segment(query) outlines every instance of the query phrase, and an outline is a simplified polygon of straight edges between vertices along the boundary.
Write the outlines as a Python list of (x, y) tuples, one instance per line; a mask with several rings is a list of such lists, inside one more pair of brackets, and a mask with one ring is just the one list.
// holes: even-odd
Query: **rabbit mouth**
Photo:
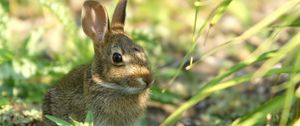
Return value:
[(137, 94), (141, 93), (147, 89), (148, 87), (146, 83), (141, 79), (143, 78), (137, 78), (136, 81), (137, 83), (138, 81), (139, 85), (138, 87), (132, 86), (127, 85), (129, 84), (119, 84), (115, 83), (103, 82), (97, 83), (101, 86), (108, 89), (118, 91), (121, 93), (128, 94)]

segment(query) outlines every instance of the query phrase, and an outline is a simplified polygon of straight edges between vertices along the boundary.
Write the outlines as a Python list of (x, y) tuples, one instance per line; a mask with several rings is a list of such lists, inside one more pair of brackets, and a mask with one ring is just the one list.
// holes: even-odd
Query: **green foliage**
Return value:
[[(224, 119), (215, 115), (210, 117), (214, 124), (223, 125), (233, 123), (230, 125), (264, 125), (269, 124), (265, 117), (270, 114), (275, 115), (279, 118), (271, 124), (286, 126), (292, 124), (293, 120), (299, 120), (296, 112), (292, 111), (292, 107), (300, 102), (294, 90), (299, 91), (296, 86), (299, 81), (300, 63), (299, 42), (300, 36), (298, 32), (300, 12), (299, 6), (300, 0), (288, 0), (278, 8), (256, 23), (253, 16), (256, 12), (251, 9), (251, 5), (262, 7), (254, 4), (248, 4), (249, 0), (223, 0), (218, 3), (197, 0), (185, 2), (168, 1), (154, 0), (149, 1), (137, 0), (132, 0), (128, 9), (129, 22), (126, 27), (135, 42), (145, 48), (151, 62), (151, 66), (156, 77), (156, 84), (152, 87), (151, 102), (158, 102), (163, 105), (180, 106), (170, 116), (165, 119), (162, 125), (175, 125), (187, 110), (198, 104), (205, 103), (207, 97), (218, 102), (217, 95), (229, 95), (224, 91), (232, 91), (227, 88), (237, 88), (242, 84), (247, 84), (255, 80), (282, 75), (288, 76), (286, 80), (280, 85), (272, 98), (262, 99), (266, 101), (261, 105), (254, 101), (247, 101), (251, 108), (240, 107), (230, 111), (234, 113), (243, 108), (242, 112), (230, 119)], [(40, 107), (45, 91), (71, 69), (77, 65), (89, 62), (93, 57), (92, 41), (83, 35), (75, 12), (67, 6), (68, 1), (51, 0), (25, 1), (13, 0), (0, 0), (0, 106), (0, 125), (29, 125), (33, 122), (41, 119), (41, 112)], [(222, 61), (221, 69), (216, 76), (199, 81), (197, 79), (201, 76), (190, 71), (197, 70), (197, 66), (218, 52), (230, 52), (233, 46), (238, 44), (245, 50), (251, 52), (250, 56), (241, 61), (226, 66)], [(226, 15), (234, 16), (246, 28), (244, 32), (238, 33), (234, 36), (228, 36), (229, 40), (224, 39), (222, 44), (215, 46), (211, 50), (203, 51), (200, 47), (207, 47), (198, 43), (205, 43), (210, 36), (217, 37), (210, 34)], [(60, 36), (63, 40), (63, 49), (57, 52), (41, 48), (40, 43), (45, 44), (45, 36), (49, 34), (49, 30), (57, 25), (64, 29)], [(35, 27), (19, 35), (14, 33), (14, 27), (21, 26), (16, 22), (21, 21), (33, 20), (31, 25), (39, 24), (49, 18), (54, 18), (57, 23)], [(46, 116), (58, 125), (92, 126), (93, 117), (90, 111), (83, 123), (70, 118), (70, 122), (51, 116)], [(185, 88), (190, 88), (187, 93), (177, 92), (170, 89), (176, 83), (182, 83)], [(257, 36), (263, 40), (255, 47), (249, 47), (248, 40)], [(239, 72), (253, 66), (257, 67), (249, 73), (238, 75)], [(25, 3), (27, 7), (28, 13), (15, 9)], [(145, 117), (139, 125), (145, 125), (151, 122)], [(107, 9), (112, 13), (113, 8), (110, 3)], [(40, 12), (35, 12), (28, 8), (40, 9)], [(210, 112), (204, 111), (199, 111), (204, 115)], [(279, 37), (283, 35), (287, 36), (285, 40)], [(207, 18), (201, 18), (207, 13)], [(150, 26), (145, 28), (144, 23)], [(267, 6), (268, 2), (261, 5)], [(212, 109), (217, 105), (211, 105)], [(178, 10), (178, 5), (182, 6)], [(39, 18), (44, 18), (40, 22)]]
[[(261, 77), (267, 73), (267, 71), (271, 70), (272, 66), (279, 62), (279, 60), (287, 56), (288, 53), (294, 50), (300, 44), (298, 40), (299, 40), (298, 35), (295, 35), (286, 45), (280, 48), (280, 50), (268, 58), (264, 58), (261, 60), (253, 60), (256, 59), (262, 59), (260, 58), (253, 58), (255, 59), (250, 58), (243, 63), (238, 64), (230, 68), (220, 75), (214, 78), (206, 84), (189, 100), (183, 104), (162, 123), (162, 125), (173, 125), (182, 113), (200, 101), (212, 94), (205, 92), (215, 85), (223, 85), (215, 88), (218, 88), (212, 91), (218, 91), (224, 89), (225, 85), (219, 83), (233, 73), (237, 71), (258, 61), (262, 61), (267, 60), (264, 64), (251, 78), (247, 77), (249, 82), (249, 80)], [(240, 36), (232, 39), (234, 41), (229, 41), (206, 53), (205, 56), (208, 55), (220, 49), (220, 47), (225, 47), (225, 45), (229, 45), (233, 42), (240, 42), (264, 29), (281, 16), (292, 9), (296, 6), (299, 5), (300, 1), (298, 0), (291, 0), (284, 5), (276, 11), (271, 14), (261, 21), (254, 26), (250, 28)], [(245, 121), (250, 123), (240, 123), (234, 122), (233, 125), (253, 125), (263, 121), (261, 118), (265, 117), (269, 113), (279, 109), (283, 106), (278, 97), (277, 99), (271, 101), (265, 105), (259, 108), (254, 112), (245, 117)], [(290, 86), (289, 95), (287, 95), (285, 102), (287, 109), (286, 108), (283, 114), (282, 117), (281, 125), (285, 125), (287, 123), (288, 111), (294, 101), (290, 99), (296, 95), (293, 94), (295, 85), (294, 86)], [(237, 77), (231, 84), (231, 86), (241, 83)], [(298, 73), (300, 71), (296, 71), (299, 67), (297, 66), (292, 67), (293, 71), (290, 72), (294, 73), (294, 72)], [(288, 85), (296, 84), (300, 80), (294, 80), (291, 78), (292, 83)], [(227, 4), (221, 4), (216, 8), (220, 9), (225, 8), (221, 6)], [(284, 98), (283, 95), (278, 96), (281, 100)], [(253, 115), (255, 113), (260, 114), (258, 115)], [(173, 76), (177, 78), (177, 75)], [(281, 104), (275, 104), (279, 102)], [(251, 115), (252, 118), (248, 117)], [(196, 13), (198, 11), (196, 8)], [(194, 48), (189, 49), (193, 50)], [(224, 3), (227, 1), (223, 1)], [(188, 56), (189, 54), (185, 55)]]
[(70, 119), (71, 123), (70, 123), (66, 121), (61, 119), (54, 116), (48, 115), (46, 115), (46, 119), (47, 118), (54, 122), (59, 126), (93, 126), (93, 115), (91, 111), (90, 112), (89, 110), (87, 114), (84, 122), (80, 122), (75, 120), (70, 117)]
[(87, 116), (86, 116), (84, 124), (87, 124), (89, 126), (93, 126), (93, 115), (91, 111), (88, 111)]
[[(50, 64), (51, 57), (49, 53), (39, 49), (39, 45), (45, 34), (47, 29), (44, 27), (34, 29), (20, 42), (15, 46), (12, 41), (14, 39), (10, 33), (9, 29), (15, 24), (11, 23), (15, 20), (9, 16), (10, 6), (8, 1), (5, 0), (0, 2), (0, 16), (1, 14), (0, 23), (0, 90), (1, 94), (0, 103), (1, 112), (2, 110), (0, 125), (23, 125), (28, 124), (35, 120), (40, 120), (41, 110), (34, 107), (34, 104), (41, 104), (44, 95), (49, 84), (54, 82), (73, 67), (81, 63), (86, 62), (86, 58), (91, 58), (91, 51), (86, 51), (89, 46), (91, 46), (90, 42), (86, 42), (89, 44), (73, 45), (69, 45), (65, 47), (73, 47), (65, 50), (69, 54), (73, 52), (72, 56), (77, 53), (78, 54), (77, 59), (70, 57), (68, 59), (61, 54), (56, 56), (61, 59), (58, 61), (52, 61)], [(77, 35), (79, 31), (66, 7), (60, 3), (52, 1), (45, 1), (41, 0), (40, 3), (43, 7), (47, 7), (53, 10), (54, 15), (65, 25), (65, 32), (69, 38), (70, 43), (74, 44), (74, 42), (77, 44), (87, 40), (77, 37), (72, 37)], [(27, 115), (22, 111), (12, 111), (16, 108), (7, 105), (14, 104), (19, 104), (19, 102), (23, 102), (28, 105), (29, 109), (31, 108), (37, 111), (36, 116)], [(71, 64), (68, 63), (71, 58), (75, 61)], [(7, 120), (9, 118), (15, 118), (14, 122)], [(81, 49), (82, 53), (78, 53), (78, 49)], [(65, 13), (59, 13), (63, 11)], [(54, 10), (59, 9), (61, 10)]]
[(54, 116), (48, 115), (46, 115), (46, 119), (47, 118), (54, 122), (59, 126), (73, 126), (71, 125), (73, 124), (69, 123), (68, 122)]
[[(285, 95), (280, 95), (276, 97), (271, 99), (272, 100), (268, 101), (263, 105), (257, 108), (257, 109), (250, 113), (246, 115), (245, 116), (238, 119), (231, 124), (232, 126), (249, 125), (249, 126), (257, 124), (259, 122), (266, 122), (265, 118), (268, 114), (278, 112), (283, 106), (284, 102), (282, 102), (284, 99)], [(293, 96), (290, 98), (294, 99), (295, 97)]]
[(85, 38), (83, 39), (79, 37), (79, 28), (77, 27), (70, 11), (65, 5), (62, 1), (50, 0), (40, 0), (38, 1), (41, 6), (46, 8), (61, 22), (64, 27), (65, 33), (66, 31), (67, 41), (65, 50), (64, 54), (68, 56), (62, 58), (59, 54), (59, 58), (65, 62), (67, 62), (65, 58), (71, 56), (75, 56), (74, 64), (78, 65), (87, 62), (86, 59), (91, 59), (92, 55), (91, 51), (86, 50), (90, 50), (92, 45), (91, 41)]
[(151, 89), (152, 93), (151, 98), (153, 101), (158, 101), (162, 103), (169, 104), (174, 104), (179, 102), (178, 99), (182, 98), (176, 94), (172, 92), (168, 92), (170, 91), (163, 92), (159, 87), (155, 86), (153, 86)]
[(41, 118), (41, 113), (38, 108), (28, 106), (24, 103), (19, 103), (22, 101), (17, 101), (18, 104), (13, 105), (15, 106), (8, 105), (9, 101), (3, 101), (2, 97), (1, 99), (0, 97), (0, 124), (4, 126), (11, 126), (12, 124), (17, 125), (24, 126), (22, 125), (29, 124), (34, 120), (40, 120)]
[[(219, 21), (221, 17), (222, 17), (225, 12), (225, 11), (229, 5), (232, 1), (233, 0), (225, 0), (221, 2), (220, 2), (216, 8), (212, 11), (208, 17), (204, 22), (199, 29), (197, 33), (196, 34), (197, 24), (197, 20), (198, 16), (199, 6), (196, 6), (196, 10), (194, 23), (192, 39), (192, 45), (189, 49), (186, 55), (184, 56), (183, 61), (180, 65), (173, 77), (169, 82), (169, 86), (170, 85), (174, 82), (181, 72), (181, 70), (184, 66), (185, 62), (186, 61), (190, 58), (189, 57), (193, 58), (191, 56), (195, 49), (197, 45), (197, 38), (203, 33), (205, 28), (208, 27), (210, 28), (211, 27), (218, 21)], [(192, 63), (189, 63), (191, 64), (184, 69), (191, 69), (192, 65)]]

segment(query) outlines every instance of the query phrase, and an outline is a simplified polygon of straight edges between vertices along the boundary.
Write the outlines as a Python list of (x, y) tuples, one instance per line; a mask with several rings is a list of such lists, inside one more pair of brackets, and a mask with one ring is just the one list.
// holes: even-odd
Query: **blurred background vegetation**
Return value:
[[(126, 30), (138, 44), (143, 46), (147, 52), (156, 78), (156, 82), (153, 87), (146, 114), (139, 124), (151, 126), (164, 125), (192, 126), (239, 125), (282, 125), (299, 125), (300, 105), (299, 101), (300, 95), (299, 81), (300, 61), (300, 35), (299, 31), (300, 21), (300, 0), (128, 0)], [(17, 125), (35, 125), (37, 121), (41, 119), (41, 107), (43, 96), (48, 89), (72, 68), (80, 64), (88, 63), (92, 59), (93, 53), (91, 40), (86, 37), (82, 31), (80, 23), (81, 7), (84, 0), (0, 0), (0, 7), (0, 125), (8, 126)], [(110, 17), (118, 0), (100, 0), (107, 7)]]

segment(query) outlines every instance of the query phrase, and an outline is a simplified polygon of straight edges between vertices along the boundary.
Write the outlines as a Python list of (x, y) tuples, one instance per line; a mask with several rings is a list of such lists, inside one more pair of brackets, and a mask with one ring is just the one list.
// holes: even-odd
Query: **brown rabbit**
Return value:
[(88, 110), (92, 110), (94, 117), (94, 126), (132, 126), (142, 114), (146, 106), (146, 101), (148, 97), (149, 87), (153, 81), (150, 68), (147, 61), (143, 48), (135, 44), (131, 38), (126, 34), (124, 32), (125, 11), (127, 0), (120, 0), (114, 12), (111, 25), (110, 25), (107, 13), (104, 7), (96, 1), (85, 1), (82, 11), (82, 26), (85, 34), (93, 40), (95, 55), (91, 64), (83, 65), (73, 70), (62, 78), (57, 85), (49, 90), (44, 99), (43, 108), (43, 121), (44, 125), (56, 125), (48, 119), (46, 119), (44, 115), (52, 115), (68, 121), (70, 117), (79, 121), (83, 121)]

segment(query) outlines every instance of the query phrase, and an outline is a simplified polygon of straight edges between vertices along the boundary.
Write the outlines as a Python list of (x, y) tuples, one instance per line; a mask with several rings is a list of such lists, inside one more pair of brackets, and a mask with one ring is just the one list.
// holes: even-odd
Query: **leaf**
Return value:
[(3, 48), (4, 49), (0, 48), (0, 64), (1, 64), (6, 61), (14, 59), (13, 58), (13, 54), (10, 50)]
[(75, 120), (71, 117), (68, 118), (70, 119), (73, 126), (83, 126), (83, 123), (80, 122)]
[(179, 97), (176, 93), (173, 93), (169, 91), (162, 92), (162, 90), (157, 86), (153, 86), (151, 89), (151, 100), (158, 101), (161, 103), (168, 104), (174, 104), (178, 103), (178, 99), (180, 99), (180, 95)]
[(52, 121), (54, 122), (59, 126), (71, 126), (73, 125), (64, 120), (58, 118), (54, 116), (48, 115), (46, 115), (46, 119), (47, 118)]
[(10, 9), (9, 0), (1, 0), (0, 3), (0, 7), (1, 5), (0, 10), (1, 13), (1, 6), (3, 10), (8, 13)]
[(31, 32), (30, 36), (29, 37), (28, 42), (25, 43), (27, 44), (23, 46), (25, 47), (27, 52), (23, 52), (25, 53), (28, 53), (29, 56), (36, 55), (37, 53), (36, 51), (38, 50), (36, 44), (37, 46), (39, 42), (42, 37), (43, 33), (44, 33), (44, 29), (41, 28), (37, 29)]
[[(6, 98), (1, 96), (0, 99), (0, 109), (1, 107), (1, 106), (8, 105), (9, 104), (9, 100)], [(1, 87), (1, 86), (0, 85), (0, 87)]]
[(88, 111), (86, 116), (84, 125), (87, 126), (93, 126), (93, 113), (90, 111)]

